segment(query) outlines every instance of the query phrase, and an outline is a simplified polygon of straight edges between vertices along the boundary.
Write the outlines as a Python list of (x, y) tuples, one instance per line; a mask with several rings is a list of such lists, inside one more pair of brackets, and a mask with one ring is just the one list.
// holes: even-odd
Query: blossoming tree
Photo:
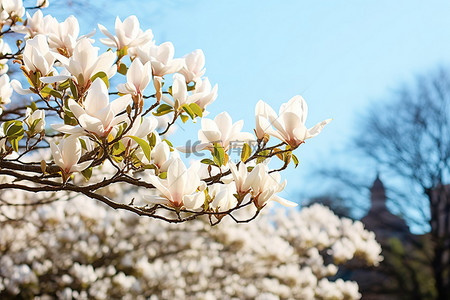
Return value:
[[(211, 227), (205, 216), (184, 224), (170, 224), (124, 212), (116, 212), (78, 194), (72, 201), (57, 201), (47, 205), (18, 207), (0, 206), (0, 211), (15, 219), (10, 221), (0, 214), (0, 228), (2, 235), (0, 242), (0, 299), (31, 299), (35, 297), (66, 299), (198, 299), (359, 299), (358, 285), (354, 282), (333, 278), (341, 265), (348, 261), (357, 259), (370, 265), (379, 264), (381, 249), (372, 232), (365, 231), (361, 222), (338, 218), (327, 208), (317, 205), (300, 210), (280, 211), (276, 213), (262, 213), (259, 218), (248, 224), (237, 224), (230, 218), (226, 218), (217, 226)], [(36, 197), (51, 199), (51, 194), (39, 195), (9, 190), (2, 192), (3, 199), (15, 193), (16, 203), (36, 201)], [(257, 207), (249, 207), (238, 212), (250, 215)], [(121, 195), (125, 191), (112, 188), (108, 193)], [(140, 198), (139, 192), (130, 190), (130, 196)]]
[[(297, 205), (276, 195), (286, 187), (279, 173), (291, 163), (299, 164), (294, 152), (306, 139), (316, 136), (330, 120), (323, 121), (308, 130), (305, 125), (308, 105), (300, 95), (281, 105), (278, 115), (266, 102), (258, 101), (255, 111), (255, 134), (242, 131), (243, 121), (233, 122), (227, 111), (208, 119), (206, 108), (217, 98), (217, 85), (213, 86), (205, 75), (205, 60), (202, 50), (197, 50), (180, 58), (174, 58), (174, 48), (171, 42), (155, 44), (151, 30), (143, 31), (136, 16), (130, 16), (124, 20), (116, 19), (114, 31), (99, 24), (99, 31), (105, 36), (99, 41), (110, 48), (102, 53), (94, 44), (94, 32), (80, 36), (78, 20), (72, 16), (61, 22), (37, 9), (48, 5), (47, 1), (39, 0), (34, 12), (25, 11), (21, 0), (2, 0), (0, 8), (0, 60), (1, 66), (0, 89), (1, 120), (0, 139), (0, 175), (6, 175), (10, 180), (0, 184), (0, 190), (11, 189), (35, 192), (63, 191), (79, 193), (102, 202), (116, 209), (122, 209), (171, 222), (182, 222), (194, 219), (201, 215), (208, 215), (211, 223), (216, 224), (227, 214), (239, 222), (251, 221), (269, 202), (276, 201), (286, 206)], [(177, 120), (186, 125), (201, 119), (201, 126), (195, 146), (175, 148), (167, 137)], [(134, 187), (146, 196), (140, 204), (128, 198), (126, 202), (103, 195), (101, 189), (119, 183)], [(210, 156), (187, 167), (180, 157), (180, 151), (202, 151)], [(251, 205), (256, 207), (255, 215), (245, 220), (235, 218), (232, 212)], [(10, 62), (20, 66), (23, 80), (10, 80), (7, 73)], [(91, 179), (93, 174), (102, 172), (107, 164), (115, 169), (97, 181)], [(236, 148), (242, 149), (239, 161), (233, 162), (229, 153)], [(11, 46), (4, 40), (8, 35), (20, 33)], [(13, 91), (31, 100), (20, 101)]]

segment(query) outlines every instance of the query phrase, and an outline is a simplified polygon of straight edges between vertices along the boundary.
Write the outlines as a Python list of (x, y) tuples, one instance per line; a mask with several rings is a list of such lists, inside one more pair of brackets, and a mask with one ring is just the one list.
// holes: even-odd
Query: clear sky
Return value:
[[(343, 155), (355, 130), (359, 116), (370, 103), (382, 99), (404, 82), (409, 82), (417, 75), (431, 70), (440, 65), (450, 65), (450, 1), (349, 0), (343, 1), (174, 1), (127, 1), (109, 2), (107, 8), (94, 19), (112, 29), (116, 14), (123, 19), (132, 14), (137, 15), (143, 28), (152, 28), (157, 43), (172, 41), (178, 58), (200, 47), (206, 55), (206, 74), (212, 83), (219, 83), (219, 98), (208, 109), (213, 117), (226, 109), (234, 120), (244, 119), (244, 128), (249, 131), (254, 125), (254, 106), (259, 99), (265, 100), (277, 111), (280, 104), (298, 94), (303, 95), (309, 106), (307, 125), (312, 126), (316, 123), (330, 117), (334, 119), (318, 137), (308, 141), (296, 153), (300, 160), (300, 166), (285, 173), (289, 183), (284, 197), (296, 200), (300, 191), (310, 189), (311, 175), (315, 168), (336, 162), (345, 163)], [(191, 128), (186, 134), (196, 138), (196, 129)]]

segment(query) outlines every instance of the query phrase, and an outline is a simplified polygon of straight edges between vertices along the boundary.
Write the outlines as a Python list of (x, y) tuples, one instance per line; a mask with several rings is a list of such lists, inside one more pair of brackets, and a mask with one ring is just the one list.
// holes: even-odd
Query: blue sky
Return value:
[[(337, 163), (346, 165), (345, 153), (357, 125), (358, 116), (373, 102), (387, 97), (399, 84), (410, 82), (416, 75), (433, 70), (439, 65), (450, 65), (450, 1), (363, 1), (359, 0), (331, 1), (146, 1), (127, 0), (114, 2), (99, 14), (97, 21), (112, 29), (116, 14), (123, 19), (132, 14), (137, 15), (143, 28), (152, 28), (157, 43), (172, 41), (178, 58), (200, 47), (206, 55), (206, 74), (212, 82), (219, 84), (219, 98), (208, 109), (213, 117), (226, 109), (234, 120), (244, 119), (246, 130), (250, 131), (254, 123), (253, 111), (257, 101), (261, 98), (277, 110), (280, 104), (299, 94), (303, 96), (310, 107), (307, 125), (312, 126), (316, 123), (330, 117), (334, 119), (317, 138), (307, 141), (296, 153), (300, 160), (300, 166), (296, 169), (290, 168), (284, 175), (289, 181), (284, 197), (297, 200), (299, 193), (312, 187), (320, 194), (318, 180), (311, 175), (315, 168)], [(190, 127), (186, 134), (196, 138), (196, 129)], [(374, 165), (369, 170), (375, 176)]]

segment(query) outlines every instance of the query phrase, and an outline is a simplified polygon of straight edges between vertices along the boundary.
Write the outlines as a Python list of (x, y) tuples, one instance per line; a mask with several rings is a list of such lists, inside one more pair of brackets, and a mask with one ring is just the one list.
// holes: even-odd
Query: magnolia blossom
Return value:
[(158, 46), (153, 44), (148, 44), (143, 46), (136, 49), (137, 54), (143, 63), (151, 61), (153, 76), (163, 77), (164, 75), (174, 73), (180, 71), (184, 66), (184, 59), (173, 59), (174, 55), (174, 45), (170, 42), (165, 42)]
[[(49, 46), (56, 51), (63, 55), (67, 57), (71, 56), (75, 47), (77, 43), (79, 32), (79, 25), (78, 21), (74, 16), (70, 16), (63, 22), (59, 23), (56, 18), (52, 18), (47, 21), (48, 34), (49, 38)], [(92, 34), (96, 32), (94, 31)]]
[(25, 123), (28, 125), (30, 131), (34, 125), (33, 131), (34, 133), (38, 133), (42, 132), (45, 128), (45, 111), (43, 110), (36, 110), (33, 112), (31, 108), (27, 108), (26, 115)]
[(0, 106), (6, 105), (7, 104), (11, 102), (10, 96), (12, 95), (13, 89), (10, 83), (9, 76), (6, 74), (4, 74), (0, 76)]
[(81, 127), (81, 128), (68, 125), (52, 125), (52, 128), (61, 132), (72, 134), (78, 134), (83, 132), (83, 130), (94, 134), (100, 137), (107, 137), (114, 126), (122, 122), (127, 118), (126, 114), (117, 115), (121, 112), (124, 111), (131, 101), (131, 96), (127, 95), (120, 97), (109, 104), (109, 99), (108, 90), (105, 84), (101, 79), (97, 78), (88, 91), (84, 104), (84, 108), (72, 99), (69, 100), (69, 107), (71, 111), (77, 119)]
[[(99, 48), (93, 46), (91, 42), (86, 38), (82, 38), (77, 43), (73, 51), (73, 55), (69, 58), (67, 58), (62, 55), (54, 54), (62, 64), (76, 79), (78, 83), (83, 86), (87, 84), (91, 77), (99, 72), (103, 72), (110, 78), (118, 71), (114, 64), (116, 56), (113, 52), (107, 51), (99, 56), (98, 54)], [(70, 76), (56, 76), (53, 78), (44, 78), (40, 80), (49, 83), (66, 80)]]
[(26, 41), (26, 45), (24, 50), (23, 57), (24, 63), (27, 70), (34, 72), (40, 72), (44, 76), (48, 75), (52, 70), (55, 59), (50, 51), (47, 40), (47, 37), (43, 35), (38, 35), (33, 38)]
[[(213, 120), (206, 118), (202, 118), (201, 123), (201, 129), (198, 133), (198, 138), (201, 143), (195, 150), (212, 149), (212, 144), (218, 143), (227, 151), (232, 143), (253, 140), (254, 138), (252, 134), (245, 132), (241, 132), (243, 125), (243, 121), (241, 120), (233, 123), (230, 116), (227, 112), (223, 112), (218, 115)], [(231, 145), (235, 147), (239, 145)]]
[(236, 187), (232, 184), (225, 184), (227, 185), (219, 184), (214, 184), (208, 187), (208, 195), (212, 198), (212, 202), (210, 203), (210, 207), (215, 211), (226, 211), (231, 209), (235, 207), (239, 203), (234, 195), (236, 192)]
[(60, 141), (58, 145), (53, 142), (50, 142), (50, 146), (52, 154), (54, 161), (61, 169), (66, 175), (70, 174), (74, 172), (78, 172), (82, 171), (88, 167), (92, 161), (88, 161), (79, 163), (78, 162), (81, 156), (81, 145), (77, 137), (68, 137)]
[(152, 40), (153, 36), (151, 29), (144, 32), (140, 29), (140, 25), (138, 20), (136, 16), (133, 15), (126, 18), (123, 22), (117, 17), (115, 23), (115, 30), (116, 36), (113, 36), (102, 24), (98, 24), (99, 30), (109, 38), (101, 38), (100, 41), (108, 47), (114, 47), (120, 50), (126, 47), (132, 47), (140, 45)]
[(151, 64), (152, 63), (148, 62), (143, 65), (139, 58), (135, 58), (131, 64), (127, 72), (127, 82), (124, 84), (119, 84), (117, 87), (119, 93), (125, 94), (138, 95), (142, 95), (145, 89), (151, 80), (152, 76)]
[[(250, 191), (251, 186), (256, 176), (248, 176), (248, 169), (247, 171), (248, 166), (245, 163), (241, 162), (237, 167), (234, 162), (230, 161), (228, 164), (229, 167), (235, 183), (236, 190), (239, 195), (243, 195)], [(257, 174), (256, 171), (253, 175)]]
[(250, 185), (252, 189), (252, 195), (254, 198), (254, 202), (257, 207), (260, 208), (264, 207), (268, 201), (274, 201), (278, 202), (283, 205), (288, 207), (292, 207), (297, 206), (297, 204), (280, 197), (276, 194), (284, 190), (287, 181), (280, 182), (281, 180), (281, 176), (278, 172), (274, 172), (270, 173), (267, 165), (263, 164), (257, 164), (253, 169), (248, 176), (251, 180), (250, 181)]
[[(265, 132), (283, 141), (294, 148), (298, 147), (306, 139), (314, 137), (319, 134), (325, 125), (329, 123), (332, 119), (328, 119), (319, 123), (308, 130), (305, 125), (308, 109), (305, 100), (300, 96), (295, 96), (281, 106), (278, 117), (274, 110), (263, 101), (259, 101), (255, 110), (256, 114), (257, 128), (258, 139)], [(269, 125), (273, 125), (274, 129)]]
[(3, 24), (11, 24), (13, 20), (17, 18), (21, 18), (24, 15), (25, 11), (22, 0), (2, 0), (1, 2), (1, 6), (0, 17), (2, 21)]
[(199, 187), (204, 186), (204, 182), (201, 181), (197, 173), (197, 166), (190, 166), (188, 169), (184, 164), (180, 158), (173, 160), (173, 161), (168, 168), (167, 173), (167, 179), (162, 179), (157, 176), (153, 175), (149, 178), (150, 183), (154, 185), (156, 189), (160, 192), (160, 196), (147, 196), (146, 200), (155, 204), (162, 204), (179, 208), (183, 206), (188, 209), (197, 209), (203, 205), (205, 199), (205, 195), (203, 191), (198, 192)]
[[(11, 50), (8, 44), (2, 39), (0, 39), (0, 54), (3, 55), (10, 54), (11, 52)], [(9, 69), (7, 62), (8, 62), (8, 59), (0, 59), (0, 75), (7, 73)]]
[(197, 82), (204, 74), (206, 70), (204, 67), (205, 63), (205, 57), (203, 51), (200, 49), (198, 49), (184, 56), (185, 61), (185, 65), (180, 71), (181, 74), (183, 74), (186, 80), (186, 84), (192, 81)]
[(30, 12), (26, 12), (26, 25), (15, 25), (11, 28), (14, 32), (21, 33), (25, 34), (25, 39), (32, 38), (39, 34), (46, 34), (47, 29), (46, 25), (46, 21), (53, 18), (49, 15), (44, 18), (43, 14), (41, 10), (37, 10), (31, 17), (29, 13)]
[(199, 79), (197, 79), (196, 83), (195, 88), (192, 92), (192, 96), (191, 94), (190, 99), (193, 103), (196, 103), (203, 110), (210, 104), (216, 100), (217, 96), (218, 86), (217, 84), (212, 88), (211, 84), (208, 78), (204, 78), (203, 80)]

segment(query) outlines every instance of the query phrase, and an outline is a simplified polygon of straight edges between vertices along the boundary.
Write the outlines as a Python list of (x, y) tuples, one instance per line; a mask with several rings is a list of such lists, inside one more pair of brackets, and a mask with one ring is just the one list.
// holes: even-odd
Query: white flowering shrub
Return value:
[[(247, 224), (238, 224), (230, 218), (225, 218), (219, 225), (211, 227), (206, 217), (182, 224), (172, 224), (138, 216), (125, 211), (117, 212), (82, 196), (76, 196), (70, 201), (58, 201), (45, 205), (28, 207), (0, 206), (0, 231), (0, 299), (46, 299), (50, 298), (67, 299), (343, 299), (360, 299), (356, 282), (330, 279), (338, 270), (339, 265), (356, 257), (372, 265), (379, 264), (381, 248), (374, 238), (374, 234), (365, 230), (360, 222), (337, 218), (327, 207), (316, 205), (300, 210), (280, 211), (276, 213), (263, 213), (255, 220)], [(25, 201), (32, 196), (25, 193), (18, 193), (17, 203)], [(12, 197), (13, 190), (2, 193), (2, 198)], [(52, 195), (46, 194), (47, 199), (51, 199)]]
[[(254, 133), (242, 132), (243, 121), (234, 122), (226, 111), (212, 118), (208, 116), (207, 108), (217, 99), (218, 88), (205, 75), (205, 57), (200, 49), (179, 58), (174, 56), (174, 46), (169, 42), (156, 44), (151, 30), (142, 30), (135, 15), (122, 20), (117, 17), (113, 31), (99, 24), (99, 42), (110, 49), (102, 51), (96, 46), (95, 31), (81, 35), (78, 20), (72, 16), (61, 22), (49, 15), (44, 15), (40, 8), (48, 6), (48, 1), (39, 0), (34, 8), (25, 10), (21, 0), (1, 0), (0, 5), (0, 90), (0, 174), (12, 178), (0, 185), (0, 190), (11, 189), (40, 193), (62, 191), (79, 193), (102, 202), (114, 208), (131, 211), (139, 215), (180, 223), (206, 214), (211, 224), (217, 224), (226, 216), (230, 216), (237, 222), (252, 221), (269, 202), (276, 201), (286, 206), (297, 205), (276, 195), (286, 186), (279, 172), (287, 168), (290, 163), (298, 165), (298, 160), (293, 152), (306, 140), (317, 135), (330, 120), (324, 121), (309, 129), (305, 126), (308, 105), (300, 95), (281, 105), (278, 115), (269, 105), (262, 101), (256, 104)], [(168, 139), (176, 122), (185, 127), (198, 120), (201, 124), (197, 141), (176, 147)], [(141, 202), (108, 196), (100, 191), (120, 184), (135, 188), (144, 196)], [(186, 166), (181, 157), (181, 153), (197, 152), (207, 156)], [(238, 219), (231, 213), (248, 206), (256, 207), (254, 214), (246, 219)], [(11, 80), (6, 73), (12, 63), (20, 68), (19, 78)], [(91, 180), (97, 174), (104, 175), (103, 168), (112, 168), (108, 175), (97, 181)], [(240, 157), (234, 161), (230, 156), (234, 149), (240, 149)]]

